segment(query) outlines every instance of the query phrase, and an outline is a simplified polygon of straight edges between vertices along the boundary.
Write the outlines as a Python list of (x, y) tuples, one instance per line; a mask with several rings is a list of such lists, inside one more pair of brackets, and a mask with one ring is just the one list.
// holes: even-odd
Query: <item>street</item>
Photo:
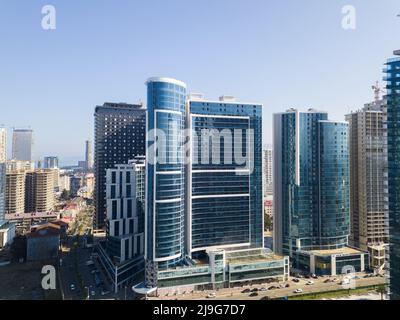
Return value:
[[(302, 289), (302, 294), (315, 293), (346, 289), (340, 284), (342, 277), (320, 277), (319, 279), (300, 279), (298, 283), (293, 282), (293, 278), (286, 282), (274, 283), (261, 285), (247, 286), (240, 288), (222, 289), (217, 291), (213, 291), (217, 297), (209, 299), (207, 296), (211, 291), (203, 292), (195, 292), (192, 294), (173, 296), (169, 296), (157, 298), (150, 298), (153, 300), (220, 300), (259, 300), (268, 297), (272, 299), (296, 296), (293, 290)], [(370, 286), (381, 285), (385, 283), (385, 278), (378, 277), (364, 278), (362, 277), (366, 274), (359, 274), (360, 279), (356, 279), (355, 285), (357, 288)], [(241, 292), (246, 289), (251, 290), (255, 288), (261, 289), (262, 288), (268, 289), (265, 291), (257, 291), (258, 295), (251, 297), (251, 292), (243, 293)], [(269, 287), (276, 286), (285, 285), (289, 284), (290, 288), (281, 288), (268, 290)], [(334, 279), (334, 278), (338, 279), (333, 283), (323, 283), (328, 279)], [(306, 284), (311, 280), (315, 283), (311, 285)]]
[[(77, 300), (88, 299), (92, 300), (103, 299), (111, 299), (111, 292), (105, 295), (101, 293), (105, 291), (110, 291), (107, 285), (107, 280), (99, 265), (95, 259), (92, 259), (92, 249), (82, 247), (82, 241), (76, 237), (68, 237), (68, 238), (62, 251), (61, 258), (62, 262), (60, 268), (62, 286), (62, 290), (64, 295), (64, 300)], [(93, 264), (89, 266), (87, 264), (88, 261), (93, 261)], [(96, 284), (95, 276), (98, 277), (98, 283)], [(94, 273), (97, 269), (96, 276)]]

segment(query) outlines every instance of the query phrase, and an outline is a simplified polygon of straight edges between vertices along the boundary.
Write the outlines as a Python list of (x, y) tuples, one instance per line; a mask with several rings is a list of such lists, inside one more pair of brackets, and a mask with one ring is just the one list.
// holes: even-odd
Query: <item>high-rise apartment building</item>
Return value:
[(49, 212), (54, 210), (55, 201), (54, 180), (54, 171), (47, 169), (41, 169), (30, 172), (27, 171), (25, 181), (25, 212), (29, 213), (32, 212)]
[[(389, 191), (389, 217), (390, 257), (389, 267), (390, 271), (390, 291), (391, 299), (396, 300), (400, 300), (400, 57), (394, 57), (387, 61), (385, 71), (386, 75), (385, 79), (387, 83), (387, 97), (388, 147), (388, 169)], [(400, 50), (394, 52), (395, 56), (400, 56)]]
[(364, 108), (346, 116), (349, 126), (350, 175), (350, 211), (351, 223), (350, 244), (365, 251), (370, 251), (371, 267), (383, 267), (385, 260), (385, 246), (388, 242), (388, 184), (387, 161), (387, 123), (386, 100), (379, 99), (379, 89), (376, 85), (377, 96), (374, 102), (366, 104)]
[(197, 99), (188, 101), (188, 118), (192, 141), (191, 159), (188, 172), (188, 216), (190, 220), (189, 239), (189, 253), (200, 252), (214, 247), (223, 248), (263, 248), (263, 232), (262, 151), (261, 137), (262, 133), (262, 105), (235, 102), (233, 97), (221, 97), (219, 101), (213, 101)]
[(286, 112), (274, 115), (274, 249), (276, 253), (288, 255), (293, 259), (295, 268), (318, 274), (341, 274), (343, 267), (350, 265), (358, 272), (363, 271), (368, 267), (368, 253), (358, 251), (347, 246), (350, 232), (350, 182), (348, 140), (348, 123), (329, 121), (327, 113), (315, 111), (311, 109), (305, 112), (292, 109)]
[(144, 191), (145, 163), (143, 158), (131, 160), (128, 164), (116, 165), (114, 169), (107, 169), (106, 201), (107, 203), (107, 236), (106, 241), (100, 243), (99, 252), (109, 278), (114, 285), (115, 292), (127, 285), (136, 279), (142, 279), (144, 272), (144, 246), (145, 242), (144, 231)]
[(96, 210), (94, 218), (94, 227), (100, 229), (105, 227), (106, 211), (106, 169), (112, 169), (117, 164), (126, 163), (137, 156), (141, 156), (145, 155), (146, 127), (146, 111), (142, 104), (135, 105), (120, 103), (106, 103), (102, 106), (97, 106), (94, 113), (95, 125), (95, 162), (94, 166), (95, 174), (95, 190), (94, 197)]
[(70, 175), (66, 174), (61, 174), (59, 178), (59, 183), (58, 188), (59, 186), (59, 191), (62, 192), (65, 190), (69, 192), (71, 188), (71, 182), (70, 184), (71, 179)]
[(0, 126), (0, 163), (5, 163), (7, 160), (7, 132), (6, 128)]
[(6, 171), (7, 151), (6, 153), (7, 147), (7, 132), (5, 128), (1, 127), (0, 128), (0, 221), (4, 220), (5, 211), (6, 183)]
[(23, 170), (30, 171), (34, 170), (35, 168), (34, 162), (28, 161), (10, 160), (9, 159), (6, 163), (6, 170), (7, 172)]
[(148, 96), (146, 180), (145, 251), (145, 286), (136, 286), (136, 292), (147, 292), (157, 288), (161, 290), (177, 287), (193, 288), (200, 285), (211, 287), (227, 287), (236, 283), (271, 278), (287, 279), (289, 272), (289, 258), (266, 253), (263, 244), (262, 136), (262, 105), (236, 102), (232, 96), (222, 96), (218, 101), (205, 100), (199, 95), (191, 95), (189, 99), (186, 94), (186, 83), (168, 78), (152, 78), (147, 81)]
[(185, 257), (185, 186), (184, 141), (183, 132), (185, 128), (185, 122), (186, 84), (177, 80), (161, 78), (150, 78), (147, 83), (148, 96), (147, 113), (147, 130), (148, 136), (147, 151), (153, 150), (153, 153), (147, 156), (147, 194), (146, 202), (147, 210), (146, 230), (147, 236), (145, 257), (148, 263), (155, 263), (158, 268), (168, 268), (182, 263)]
[(135, 257), (143, 256), (144, 252), (144, 225), (139, 225), (139, 218), (136, 203), (136, 171), (135, 164), (127, 164), (125, 165), (117, 165), (115, 169), (108, 169), (107, 172), (107, 227), (107, 249), (109, 254), (112, 259), (120, 264)]
[(25, 178), (26, 172), (23, 170), (16, 170), (14, 171), (7, 171), (6, 178), (6, 203), (5, 210), (7, 214), (17, 214), (25, 212)]
[(85, 143), (85, 158), (86, 168), (84, 168), (88, 171), (91, 171), (93, 168), (93, 154), (92, 145), (92, 141), (88, 140)]
[(263, 150), (263, 179), (264, 193), (264, 197), (272, 196), (273, 194), (273, 150), (269, 148), (270, 149), (267, 149)]
[(48, 156), (44, 158), (43, 164), (43, 168), (46, 169), (58, 169), (59, 167), (59, 162), (58, 157), (54, 156)]
[(16, 160), (25, 161), (32, 161), (33, 134), (33, 130), (27, 129), (15, 129), (14, 127), (13, 132), (12, 157), (12, 159)]

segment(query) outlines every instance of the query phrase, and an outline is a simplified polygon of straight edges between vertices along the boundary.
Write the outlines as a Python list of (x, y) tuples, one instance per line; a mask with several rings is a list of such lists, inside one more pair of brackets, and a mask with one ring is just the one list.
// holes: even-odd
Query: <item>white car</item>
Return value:
[(216, 294), (214, 293), (209, 293), (207, 296), (207, 298), (212, 299), (210, 298), (215, 298), (216, 296)]
[(93, 290), (90, 292), (91, 296), (95, 296), (96, 294), (97, 293)]
[(70, 290), (73, 291), (75, 290), (75, 285), (73, 284), (70, 285)]
[(301, 289), (297, 289), (292, 292), (298, 294), (296, 293), (301, 293), (304, 291)]

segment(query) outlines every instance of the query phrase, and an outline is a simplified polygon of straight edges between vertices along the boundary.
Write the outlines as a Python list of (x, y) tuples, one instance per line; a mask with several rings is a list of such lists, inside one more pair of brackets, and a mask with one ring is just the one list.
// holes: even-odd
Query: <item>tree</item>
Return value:
[(63, 200), (69, 200), (71, 196), (69, 191), (64, 189), (61, 194), (60, 198)]
[(10, 249), (10, 254), (11, 252), (14, 261), (19, 261), (19, 259), (23, 259), (24, 261), (26, 260), (27, 250), (27, 241), (26, 236), (19, 235), (14, 238), (14, 239)]
[(264, 214), (264, 230), (267, 231), (272, 230), (273, 222), (272, 217), (270, 215), (266, 214)]
[(376, 291), (381, 295), (381, 300), (384, 300), (384, 295), (386, 294), (386, 290), (385, 286), (379, 286)]

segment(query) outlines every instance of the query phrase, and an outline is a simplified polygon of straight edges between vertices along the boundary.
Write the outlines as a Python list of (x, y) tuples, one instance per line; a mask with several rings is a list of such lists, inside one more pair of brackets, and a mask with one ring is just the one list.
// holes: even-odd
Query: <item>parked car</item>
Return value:
[(285, 288), (289, 288), (290, 286), (290, 284), (288, 282), (285, 286)]
[(101, 295), (104, 296), (110, 293), (108, 290), (103, 290), (102, 292), (101, 290)]
[(316, 279), (318, 279), (318, 276), (315, 274), (311, 274), (311, 278)]
[(299, 289), (294, 290), (293, 293), (298, 294), (298, 293), (302, 293), (303, 291), (303, 290), (299, 288)]
[(301, 281), (297, 278), (294, 278), (292, 281), (296, 283), (299, 283)]
[(268, 289), (264, 287), (259, 290), (262, 292), (268, 291)]
[(310, 285), (308, 286), (313, 285), (314, 285), (314, 282), (312, 281), (307, 281), (306, 285)]
[(271, 298), (267, 296), (265, 296), (260, 299), (261, 300), (271, 300)]
[(251, 290), (247, 288), (248, 289), (244, 289), (241, 293), (250, 293), (251, 291)]
[(255, 297), (259, 295), (258, 292), (252, 292), (249, 296), (251, 297)]
[(75, 289), (76, 289), (74, 284), (72, 284), (71, 283), (70, 288), (71, 291), (75, 291)]
[(216, 297), (216, 294), (214, 293), (209, 293), (207, 296), (208, 299), (211, 299)]
[(258, 292), (260, 290), (257, 288), (255, 288), (250, 291), (252, 292)]

